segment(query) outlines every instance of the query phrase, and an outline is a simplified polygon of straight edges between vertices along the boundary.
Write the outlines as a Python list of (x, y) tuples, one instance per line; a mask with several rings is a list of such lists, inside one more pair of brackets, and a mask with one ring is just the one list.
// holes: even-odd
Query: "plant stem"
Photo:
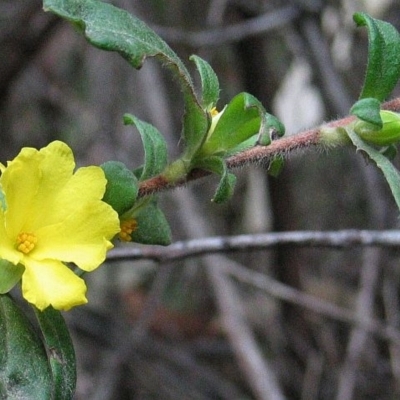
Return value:
[[(250, 164), (267, 164), (274, 158), (278, 156), (285, 156), (294, 151), (311, 149), (318, 146), (327, 146), (321, 139), (321, 129), (344, 127), (355, 120), (355, 116), (347, 116), (347, 117), (327, 123), (318, 127), (276, 140), (267, 146), (256, 146), (234, 155), (228, 158), (226, 162), (229, 169), (235, 169)], [(143, 197), (162, 191), (185, 185), (191, 181), (199, 179), (210, 175), (211, 173), (207, 171), (198, 169), (193, 169), (190, 173), (178, 180), (172, 182), (162, 175), (159, 175), (144, 181), (140, 184), (138, 196)], [(383, 104), (381, 109), (400, 112), (400, 97)]]

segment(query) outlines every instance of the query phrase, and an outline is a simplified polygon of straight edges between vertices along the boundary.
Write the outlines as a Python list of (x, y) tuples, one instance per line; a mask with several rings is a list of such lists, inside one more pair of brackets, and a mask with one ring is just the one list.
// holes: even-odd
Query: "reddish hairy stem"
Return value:
[[(280, 155), (284, 156), (295, 150), (308, 149), (320, 145), (320, 127), (297, 133), (274, 141), (269, 146), (256, 146), (227, 158), (226, 162), (229, 169), (234, 169), (249, 164), (266, 164), (274, 157)], [(157, 176), (141, 182), (139, 189), (139, 197), (143, 197), (149, 195), (168, 189), (182, 186), (191, 181), (199, 179), (212, 174), (208, 171), (197, 169), (193, 169), (189, 174), (178, 181), (171, 183), (162, 175)], [(347, 126), (356, 117), (350, 116), (324, 124), (325, 127), (336, 127)], [(382, 109), (398, 112), (400, 112), (400, 98), (396, 98), (382, 105)]]

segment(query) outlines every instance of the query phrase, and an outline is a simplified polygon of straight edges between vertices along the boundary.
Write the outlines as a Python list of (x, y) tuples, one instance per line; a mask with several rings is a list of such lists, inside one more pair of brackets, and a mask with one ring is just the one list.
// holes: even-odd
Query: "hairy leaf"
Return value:
[(374, 98), (363, 98), (355, 103), (350, 110), (350, 114), (357, 116), (360, 119), (371, 124), (376, 126), (376, 130), (382, 128), (383, 124), (382, 119), (380, 113), (380, 101)]
[(383, 172), (384, 176), (388, 183), (397, 205), (400, 210), (400, 174), (390, 161), (385, 156), (375, 149), (367, 144), (351, 129), (347, 129), (347, 133), (349, 137), (358, 150), (364, 151), (376, 164)]
[(32, 326), (27, 318), (8, 295), (0, 295), (0, 399), (41, 399), (48, 400), (52, 399), (52, 393), (53, 387), (52, 376), (45, 349), (41, 341), (34, 331)]
[(127, 125), (135, 125), (141, 136), (145, 153), (145, 159), (139, 180), (140, 181), (150, 178), (162, 172), (167, 164), (167, 145), (165, 139), (157, 129), (152, 125), (142, 121), (131, 114), (124, 114), (124, 123)]
[(133, 242), (145, 244), (169, 245), (171, 242), (171, 233), (169, 225), (164, 214), (158, 206), (155, 198), (151, 199), (144, 199), (143, 206), (133, 211), (133, 215), (137, 222), (137, 228), (131, 235)]
[(352, 17), (358, 26), (366, 26), (368, 30), (369, 43), (368, 60), (366, 75), (360, 98), (375, 98), (382, 101), (389, 95), (397, 83), (400, 76), (400, 34), (391, 24), (374, 18), (365, 13), (357, 13)]
[(209, 110), (216, 106), (216, 104), (219, 98), (219, 91), (220, 93), (218, 77), (217, 76), (209, 64), (205, 60), (195, 55), (190, 56), (190, 60), (194, 61), (199, 72), (201, 80), (202, 90), (202, 103), (203, 107)]
[(53, 378), (54, 391), (53, 392), (53, 398), (58, 400), (72, 400), (75, 391), (76, 381), (76, 365), (75, 354), (72, 341), (66, 324), (60, 312), (49, 307), (42, 312), (34, 308), (35, 312), (43, 337), (49, 360)]
[(121, 215), (132, 207), (136, 200), (138, 192), (138, 184), (137, 179), (135, 176), (123, 163), (115, 161), (109, 161), (101, 165), (107, 180), (107, 184), (105, 193), (103, 197), (103, 201), (112, 206), (117, 213)]
[(183, 118), (183, 130), (182, 134), (186, 148), (186, 156), (189, 160), (204, 141), (208, 128), (208, 121), (207, 114), (198, 101), (194, 89), (192, 80), (185, 66), (173, 50), (151, 29), (141, 20), (125, 11), (106, 3), (96, 0), (44, 0), (44, 10), (50, 11), (71, 22), (82, 32), (91, 44), (104, 50), (117, 52), (130, 62), (131, 66), (140, 69), (147, 57), (157, 57), (174, 72), (179, 82), (184, 95), (185, 111)]

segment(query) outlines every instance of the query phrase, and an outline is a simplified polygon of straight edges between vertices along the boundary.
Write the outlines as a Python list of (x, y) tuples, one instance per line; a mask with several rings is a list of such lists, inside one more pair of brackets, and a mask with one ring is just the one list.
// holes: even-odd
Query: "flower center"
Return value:
[(137, 221), (134, 219), (129, 219), (127, 220), (121, 221), (120, 226), (120, 228), (119, 237), (121, 241), (129, 242), (132, 240), (131, 233), (137, 229)]
[(37, 242), (37, 238), (35, 234), (32, 233), (22, 232), (18, 234), (16, 242), (17, 242), (17, 249), (22, 252), (22, 253), (27, 254), (33, 250)]

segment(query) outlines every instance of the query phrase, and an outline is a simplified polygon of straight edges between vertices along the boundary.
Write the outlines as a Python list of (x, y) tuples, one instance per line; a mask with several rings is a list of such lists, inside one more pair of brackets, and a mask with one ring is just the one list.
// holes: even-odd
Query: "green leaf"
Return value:
[(165, 140), (161, 133), (152, 125), (142, 121), (131, 114), (124, 114), (124, 121), (125, 125), (135, 125), (141, 136), (144, 148), (145, 155), (145, 159), (139, 182), (157, 175), (163, 171), (167, 164), (167, 145)]
[(352, 17), (358, 26), (366, 26), (368, 30), (369, 43), (368, 60), (366, 75), (360, 98), (375, 98), (382, 101), (389, 95), (397, 83), (400, 76), (400, 34), (391, 24), (374, 18), (365, 13), (357, 13)]
[(104, 50), (117, 52), (125, 58), (135, 68), (140, 69), (147, 57), (158, 57), (168, 66), (174, 69), (186, 90), (193, 90), (191, 78), (185, 66), (176, 54), (160, 37), (142, 21), (135, 16), (110, 4), (96, 0), (43, 0), (44, 11), (50, 11), (71, 22), (80, 29), (90, 43), (96, 47)]
[(202, 92), (202, 104), (208, 111), (215, 107), (218, 100), (220, 91), (218, 78), (214, 71), (208, 63), (204, 60), (196, 55), (191, 55), (190, 60), (194, 61), (200, 75), (201, 80)]
[(266, 125), (261, 127), (258, 139), (257, 144), (264, 146), (269, 145), (271, 142), (273, 140), (284, 135), (285, 133), (285, 127), (279, 119), (273, 115), (266, 112), (263, 117), (262, 122)]
[(0, 259), (0, 294), (8, 293), (20, 280), (25, 269), (23, 265), (19, 264), (15, 265), (8, 261), (4, 259)]
[(53, 399), (52, 394), (53, 389), (52, 384), (52, 376), (45, 349), (41, 341), (34, 331), (28, 319), (16, 305), (12, 299), (7, 295), (0, 295), (0, 399)]
[(349, 137), (358, 150), (361, 150), (368, 154), (368, 155), (376, 164), (383, 172), (384, 176), (388, 183), (397, 205), (400, 210), (400, 174), (390, 161), (382, 154), (378, 151), (364, 142), (352, 129), (346, 129), (347, 133)]
[(53, 377), (53, 383), (54, 387), (53, 398), (59, 400), (68, 400), (72, 399), (75, 391), (76, 383), (76, 365), (75, 354), (72, 341), (66, 324), (61, 313), (50, 306), (42, 312), (33, 307), (43, 336), (45, 345), (47, 352)]
[(185, 110), (183, 121), (183, 130), (182, 134), (186, 147), (186, 158), (190, 160), (193, 155), (201, 145), (207, 133), (209, 120), (206, 113), (201, 107), (195, 94), (193, 83), (189, 73), (179, 57), (160, 37), (141, 20), (125, 11), (106, 3), (95, 0), (44, 0), (44, 10), (50, 11), (71, 22), (82, 32), (91, 44), (103, 50), (114, 51), (120, 54), (135, 68), (140, 69), (147, 57), (157, 57), (169, 68), (173, 71), (178, 79), (184, 96)]
[(229, 172), (225, 162), (223, 158), (216, 156), (210, 156), (210, 157), (201, 159), (197, 165), (196, 163), (196, 167), (213, 172), (220, 175), (220, 181), (213, 198), (212, 197), (212, 201), (216, 203), (220, 203), (224, 202), (228, 200), (232, 197), (234, 189), (236, 182), (236, 176)]
[[(224, 110), (213, 132), (210, 133), (200, 152), (200, 156), (209, 155), (223, 155), (229, 153), (256, 134), (263, 138), (268, 137), (270, 142), (271, 127), (269, 124), (269, 115), (265, 110), (260, 101), (250, 94), (246, 93), (240, 93), (234, 97)], [(264, 145), (267, 144), (264, 138)]]
[(106, 190), (103, 199), (103, 201), (112, 206), (117, 213), (121, 215), (132, 207), (136, 200), (138, 192), (138, 182), (135, 176), (123, 163), (115, 161), (108, 161), (100, 166), (104, 171), (107, 182)]
[(145, 244), (169, 245), (171, 242), (171, 233), (169, 225), (164, 214), (158, 206), (155, 198), (150, 199), (152, 200), (147, 199), (143, 202), (143, 206), (139, 207), (133, 211), (133, 216), (137, 222), (137, 228), (131, 235), (133, 242)]
[(380, 109), (381, 105), (380, 101), (374, 98), (363, 98), (355, 103), (350, 110), (350, 114), (357, 116), (360, 119), (371, 124), (376, 126), (376, 129), (382, 129), (383, 125), (382, 119), (380, 113)]
[(185, 146), (185, 150), (182, 159), (185, 164), (190, 164), (190, 162), (194, 156), (202, 146), (207, 137), (207, 133), (210, 125), (209, 117), (205, 111), (195, 103), (187, 102), (185, 112), (183, 119), (183, 130), (182, 135)]

